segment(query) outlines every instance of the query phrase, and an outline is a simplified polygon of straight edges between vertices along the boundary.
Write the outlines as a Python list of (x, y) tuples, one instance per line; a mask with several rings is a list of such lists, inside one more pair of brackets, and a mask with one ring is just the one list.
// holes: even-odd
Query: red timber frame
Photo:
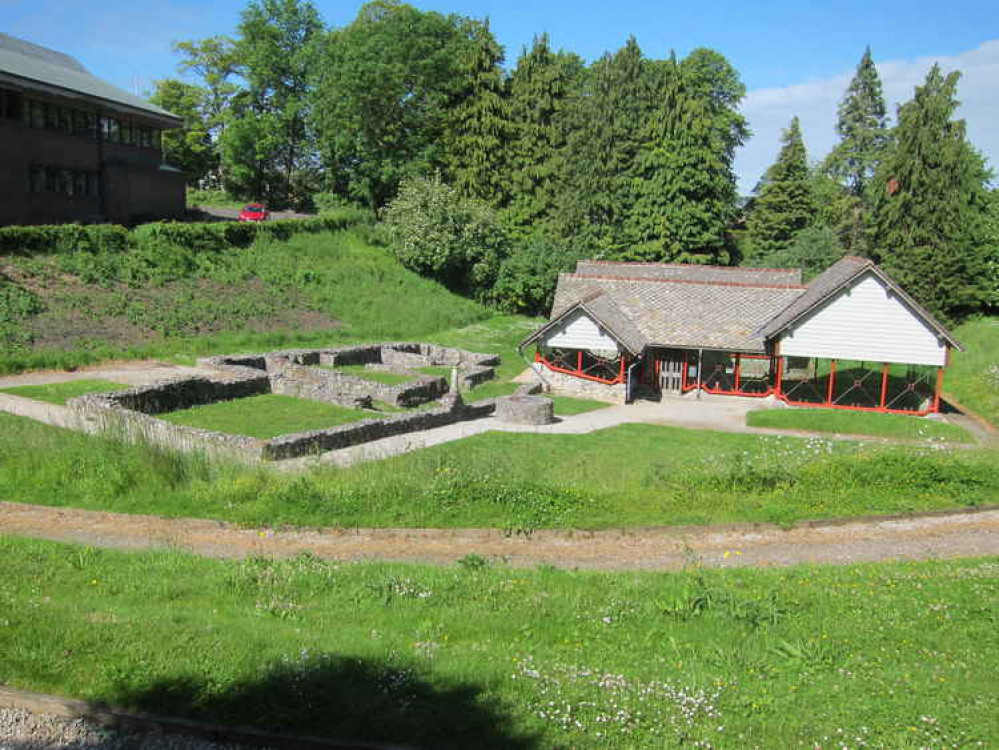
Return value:
[[(691, 351), (685, 351), (682, 375), (682, 391), (687, 392), (699, 389), (711, 394), (724, 395), (732, 395), (763, 398), (774, 393), (776, 388), (771, 384), (773, 371), (772, 358), (768, 355), (704, 351), (701, 355), (701, 365), (698, 369), (696, 361), (690, 362)], [(745, 367), (744, 362), (755, 363), (766, 363), (765, 374), (761, 374), (759, 367)], [(690, 374), (692, 364), (698, 375), (692, 380)]]
[(543, 353), (539, 347), (535, 354), (535, 361), (542, 364), (549, 370), (608, 385), (623, 383), (626, 376), (626, 356), (620, 355), (615, 359), (600, 357), (584, 350), (550, 349)]
[[(864, 362), (837, 360), (828, 360), (828, 373), (819, 374), (819, 360), (814, 358), (791, 358), (779, 356), (774, 358), (776, 363), (775, 396), (790, 405), (921, 416), (939, 412), (943, 378), (943, 368), (924, 365), (892, 365), (888, 363), (871, 366)], [(788, 359), (804, 360), (807, 377), (789, 377)], [(897, 372), (901, 368), (906, 368), (904, 373)]]
[[(942, 367), (804, 358), (710, 351), (702, 351), (699, 368), (697, 352), (685, 349), (680, 388), (685, 393), (699, 389), (712, 394), (762, 398), (772, 395), (790, 405), (921, 416), (939, 412), (944, 372)], [(584, 350), (546, 349), (536, 350), (535, 359), (549, 370), (608, 385), (623, 383), (627, 377), (628, 359), (624, 354), (614, 358), (603, 358)], [(658, 388), (659, 357), (649, 361), (649, 374)], [(789, 359), (804, 364), (796, 368), (788, 368)], [(767, 362), (765, 375), (759, 363)]]

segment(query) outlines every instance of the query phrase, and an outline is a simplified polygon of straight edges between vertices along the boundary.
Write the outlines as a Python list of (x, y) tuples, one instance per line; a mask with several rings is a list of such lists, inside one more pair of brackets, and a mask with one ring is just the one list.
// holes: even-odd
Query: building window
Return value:
[(4, 89), (0, 89), (0, 118), (12, 120), (21, 120), (23, 117), (23, 98), (20, 92)]
[(72, 196), (85, 196), (96, 198), (100, 196), (100, 180), (99, 173), (91, 171), (69, 169), (36, 164), (29, 167), (28, 184), (30, 193), (51, 193)]

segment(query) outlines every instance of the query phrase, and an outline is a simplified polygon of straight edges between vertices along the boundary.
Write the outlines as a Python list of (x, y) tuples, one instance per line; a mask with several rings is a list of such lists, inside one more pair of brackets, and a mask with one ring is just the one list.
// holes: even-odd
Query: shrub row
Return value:
[(142, 225), (130, 231), (118, 225), (85, 225), (17, 226), (0, 228), (0, 255), (26, 256), (83, 252), (119, 252), (152, 244), (167, 244), (195, 250), (215, 250), (250, 246), (259, 235), (284, 240), (296, 234), (342, 230), (369, 221), (369, 215), (360, 211), (344, 211), (338, 213), (297, 220), (289, 219), (266, 222), (159, 222)]

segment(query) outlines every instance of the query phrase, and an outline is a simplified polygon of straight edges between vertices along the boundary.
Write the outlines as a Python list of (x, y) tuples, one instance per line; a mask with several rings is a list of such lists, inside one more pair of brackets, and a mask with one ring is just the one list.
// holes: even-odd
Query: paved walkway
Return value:
[(622, 570), (678, 569), (694, 558), (711, 567), (784, 566), (805, 563), (842, 564), (890, 560), (908, 560), (999, 555), (999, 509), (837, 521), (806, 522), (786, 530), (772, 524), (739, 524), (711, 527), (682, 527), (588, 531), (539, 531), (527, 536), (486, 529), (344, 529), (292, 530), (248, 529), (224, 522), (196, 519), (177, 519), (0, 502), (0, 533), (121, 549), (173, 549), (209, 557), (238, 558), (250, 556), (287, 557), (308, 552), (324, 558), (345, 561), (385, 560), (449, 565), (471, 553), (519, 566), (548, 564), (563, 568)]

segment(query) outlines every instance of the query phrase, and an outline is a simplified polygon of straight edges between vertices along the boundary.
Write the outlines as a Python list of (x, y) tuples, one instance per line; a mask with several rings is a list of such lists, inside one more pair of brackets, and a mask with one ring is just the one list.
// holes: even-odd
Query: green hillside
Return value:
[(367, 241), (367, 226), (347, 231), (296, 236), (284, 241), (262, 238), (246, 249), (196, 250), (152, 242), (126, 252), (75, 252), (31, 257), (0, 256), (0, 373), (45, 367), (72, 367), (110, 358), (158, 357), (185, 360), (202, 354), (251, 349), (319, 345), (358, 340), (394, 340), (418, 338), (435, 331), (463, 327), (490, 317), (491, 311), (403, 268), (386, 250)]

